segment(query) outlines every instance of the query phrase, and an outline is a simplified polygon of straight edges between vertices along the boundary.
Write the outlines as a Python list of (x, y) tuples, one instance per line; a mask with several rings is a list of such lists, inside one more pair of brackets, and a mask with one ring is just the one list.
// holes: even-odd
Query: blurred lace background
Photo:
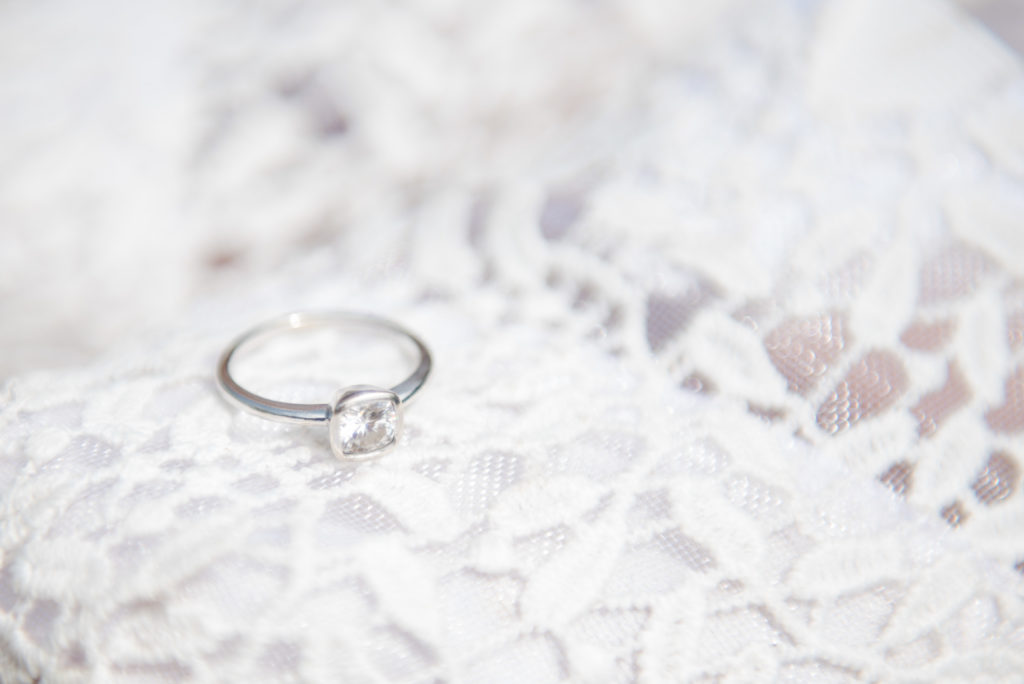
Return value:
[[(195, 2), (0, 1), (0, 405), (0, 682), (482, 682), (1019, 681), (1024, 665), (1024, 71), (1024, 5), (1014, 0), (696, 0), (536, 0), (482, 4), (463, 0)], [(364, 308), (394, 316), (422, 334), (436, 354), (435, 376), (406, 417), (407, 435), (393, 456), (356, 467), (333, 460), (320, 433), (239, 416), (216, 397), (211, 368), (225, 340), (262, 317), (301, 307)], [(282, 381), (285, 353), (253, 380)], [(325, 380), (296, 377), (296, 393)]]
[[(9, 2), (0, 9), (0, 310), (0, 378), (29, 368), (81, 363), (127, 335), (163, 328), (195, 303), (228, 284), (240, 287), (281, 264), (319, 250), (343, 251), (365, 268), (394, 268), (416, 207), (427, 198), (460, 187), (484, 188), (524, 172), (558, 142), (595, 136), (622, 135), (639, 120), (658, 74), (684, 68), (696, 45), (711, 38), (736, 10), (735, 2), (698, 2), (675, 8), (654, 0), (631, 3), (515, 3), (487, 9), (451, 0), (382, 7), (379, 3), (265, 2), (244, 9), (221, 3), (135, 3), (99, 0), (90, 4)], [(1016, 50), (1024, 46), (1022, 6), (1012, 0), (961, 0), (965, 9)], [(818, 46), (802, 55), (810, 69), (830, 46)]]
[(522, 173), (554, 144), (614, 117), (625, 124), (652, 72), (677, 59), (724, 15), (728, 4), (708, 2), (677, 10), (658, 3), (507, 3), (486, 10), (471, 3), (442, 1), (389, 6), (373, 2), (267, 2), (241, 9), (229, 3), (134, 3), (102, 0), (84, 7), (65, 2), (5, 4), (0, 39), (2, 117), (0, 219), (4, 246), (1, 269), (3, 376), (27, 367), (79, 364), (127, 335), (167, 326), (192, 305), (227, 284), (245, 286), (282, 264), (320, 250), (343, 252), (354, 268), (389, 269), (401, 261), (416, 210), (427, 199), (460, 187), (482, 188)]

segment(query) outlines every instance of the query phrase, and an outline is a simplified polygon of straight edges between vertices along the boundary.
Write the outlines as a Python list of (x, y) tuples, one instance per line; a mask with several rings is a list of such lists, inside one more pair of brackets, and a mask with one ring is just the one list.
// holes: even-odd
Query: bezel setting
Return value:
[(337, 391), (331, 406), (332, 411), (329, 423), (330, 446), (338, 458), (347, 460), (378, 457), (395, 446), (401, 434), (403, 420), (401, 399), (393, 391), (369, 385), (357, 385)]

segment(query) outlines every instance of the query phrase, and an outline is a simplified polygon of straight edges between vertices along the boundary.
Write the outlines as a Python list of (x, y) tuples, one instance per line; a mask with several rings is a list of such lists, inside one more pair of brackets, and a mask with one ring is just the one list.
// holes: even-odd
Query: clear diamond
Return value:
[(335, 404), (335, 412), (331, 420), (332, 446), (344, 456), (368, 454), (388, 447), (396, 440), (400, 429), (400, 418), (397, 398), (389, 392), (373, 389), (360, 389), (343, 393)]

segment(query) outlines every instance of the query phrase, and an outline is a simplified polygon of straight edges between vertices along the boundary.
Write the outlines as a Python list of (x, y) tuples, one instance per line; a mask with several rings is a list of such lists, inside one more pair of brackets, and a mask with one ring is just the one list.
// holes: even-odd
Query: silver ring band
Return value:
[[(354, 458), (378, 455), (396, 443), (401, 431), (402, 407), (423, 385), (431, 369), (431, 354), (418, 336), (397, 323), (375, 315), (349, 312), (295, 312), (269, 320), (250, 329), (235, 339), (221, 355), (216, 372), (218, 386), (229, 401), (239, 407), (266, 419), (290, 423), (329, 423), (332, 450), (341, 458)], [(290, 403), (266, 398), (241, 387), (230, 374), (230, 365), (233, 357), (240, 348), (264, 336), (305, 328), (326, 326), (361, 327), (392, 332), (413, 342), (419, 354), (419, 363), (411, 375), (390, 389), (359, 385), (339, 390), (331, 403), (315, 404)]]

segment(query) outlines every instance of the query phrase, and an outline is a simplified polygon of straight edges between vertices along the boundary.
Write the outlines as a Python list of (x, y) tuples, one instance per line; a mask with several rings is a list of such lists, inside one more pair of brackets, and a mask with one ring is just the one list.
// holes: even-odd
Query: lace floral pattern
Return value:
[[(1012, 58), (945, 5), (920, 1), (893, 8), (881, 2), (777, 3), (704, 19), (719, 28), (681, 57), (647, 25), (657, 56), (636, 87), (615, 81), (599, 122), (573, 129), (538, 161), (504, 150), (494, 158), (529, 173), (472, 178), (406, 203), (382, 200), (385, 216), (279, 268), (259, 289), (237, 290), (205, 303), (178, 332), (118, 349), (82, 369), (20, 375), (4, 385), (0, 425), (0, 668), (4, 682), (435, 681), (469, 682), (1012, 681), (1024, 670), (1024, 495), (1020, 495), (1024, 421), (1024, 241), (1019, 236), (1024, 79)], [(215, 394), (211, 369), (224, 341), (268, 312), (297, 307), (369, 307), (401, 320), (429, 341), (437, 364), (428, 385), (408, 410), (402, 445), (384, 459), (360, 464), (338, 463), (319, 431), (270, 423), (230, 410)], [(318, 113), (315, 136), (341, 136), (360, 119), (359, 102), (342, 117), (315, 78), (280, 86)], [(269, 349), (255, 380), (274, 382), (295, 356)], [(299, 375), (284, 394), (310, 392), (320, 379)], [(416, 160), (391, 147), (388, 174)], [(311, 193), (303, 210), (323, 209), (332, 195)], [(874, 53), (860, 50), (864, 30), (875, 31)], [(327, 36), (342, 20), (322, 9)], [(369, 192), (383, 194), (368, 162)]]

